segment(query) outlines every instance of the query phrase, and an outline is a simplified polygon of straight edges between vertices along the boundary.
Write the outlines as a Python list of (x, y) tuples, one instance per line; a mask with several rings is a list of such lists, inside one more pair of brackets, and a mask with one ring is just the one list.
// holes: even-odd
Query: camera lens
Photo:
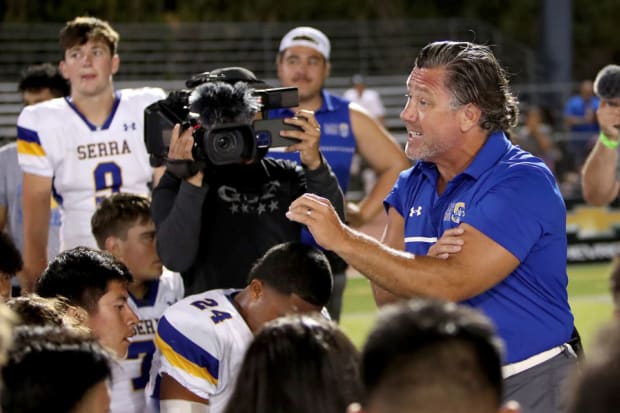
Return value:
[(225, 133), (214, 137), (214, 146), (217, 152), (221, 152), (225, 153), (229, 152), (235, 148), (235, 137), (233, 134)]
[(230, 124), (230, 125), (216, 127), (204, 135), (202, 142), (205, 149), (207, 157), (212, 164), (216, 165), (222, 165), (234, 163), (241, 163), (248, 159), (252, 158), (255, 148), (253, 132), (249, 125)]

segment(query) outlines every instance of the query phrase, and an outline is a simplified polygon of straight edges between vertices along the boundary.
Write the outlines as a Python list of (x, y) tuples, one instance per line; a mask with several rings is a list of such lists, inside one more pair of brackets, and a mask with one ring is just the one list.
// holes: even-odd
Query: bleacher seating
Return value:
[[(368, 84), (379, 92), (386, 107), (386, 126), (400, 141), (404, 142), (404, 127), (398, 116), (404, 104), (405, 84), (405, 76), (384, 77), (366, 77)], [(0, 146), (4, 141), (14, 139), (16, 131), (16, 122), (18, 114), (22, 107), (21, 96), (17, 91), (17, 85), (13, 82), (0, 83)], [(149, 86), (161, 87), (168, 91), (183, 88), (183, 80), (169, 81), (115, 81), (115, 87), (122, 88)], [(349, 86), (350, 78), (335, 77), (329, 79), (327, 86), (333, 93), (342, 94)], [(277, 79), (266, 79), (269, 84), (277, 85)]]
[[(238, 65), (247, 67), (263, 78), (272, 79), (276, 77), (274, 61), (280, 37), (292, 27), (305, 24), (312, 25), (325, 31), (330, 37), (332, 44), (332, 68), (328, 88), (340, 93), (348, 86), (352, 73), (364, 73), (370, 86), (379, 91), (387, 107), (386, 126), (397, 134), (403, 131), (398, 115), (403, 105), (404, 83), (418, 49), (430, 41), (443, 39), (468, 40), (491, 44), (503, 63), (519, 69), (512, 69), (518, 80), (529, 81), (533, 75), (533, 52), (508, 40), (496, 30), (482, 22), (460, 19), (420, 20), (361, 21), (219, 23), (149, 24), (123, 23), (114, 25), (121, 35), (120, 49), (121, 69), (116, 77), (116, 86), (157, 85), (170, 89), (181, 87), (182, 81), (192, 74), (218, 67)], [(13, 137), (15, 133), (15, 121), (21, 107), (21, 99), (15, 88), (19, 73), (25, 66), (46, 61), (55, 62), (62, 58), (57, 38), (61, 23), (20, 24), (4, 23), (0, 27), (0, 113), (0, 140)]]
[[(274, 59), (281, 36), (292, 27), (302, 24), (309, 24), (324, 30), (332, 40), (332, 76), (347, 76), (356, 72), (379, 76), (403, 73), (412, 65), (415, 52), (423, 45), (431, 41), (445, 39), (476, 41), (493, 45), (497, 54), (507, 65), (520, 67), (515, 72), (524, 79), (532, 75), (533, 52), (508, 40), (496, 30), (482, 22), (463, 19), (419, 20), (294, 22), (273, 22), (153, 24), (119, 23), (114, 25), (121, 35), (120, 50), (123, 70), (118, 74), (118, 80), (163, 79), (178, 79), (210, 68), (237, 65), (247, 66), (261, 77), (275, 77)], [(46, 61), (59, 61), (61, 57), (57, 37), (61, 24), (25, 24), (3, 23), (0, 28), (0, 81), (15, 80), (22, 68), (30, 64)]]

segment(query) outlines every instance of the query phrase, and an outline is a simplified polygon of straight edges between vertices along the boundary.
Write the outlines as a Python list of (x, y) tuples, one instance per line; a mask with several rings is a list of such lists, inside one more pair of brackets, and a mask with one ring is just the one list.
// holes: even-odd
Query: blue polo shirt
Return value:
[(434, 164), (421, 161), (402, 173), (385, 201), (386, 208), (393, 207), (405, 218), (405, 250), (418, 255), (426, 255), (430, 246), (448, 229), (456, 227), (462, 222), (473, 226), (514, 255), (520, 262), (519, 266), (501, 282), (485, 292), (462, 302), (482, 311), (494, 321), (499, 335), (504, 340), (506, 347), (505, 363), (513, 363), (564, 343), (570, 338), (573, 328), (573, 317), (568, 303), (566, 263), (567, 254), (566, 213), (564, 202), (552, 173), (541, 160), (513, 145), (502, 132), (490, 134), (486, 142), (467, 169), (449, 182), (441, 196), (436, 192), (438, 172)]
[[(339, 184), (344, 193), (346, 193), (349, 181), (352, 158), (356, 149), (356, 142), (351, 125), (349, 109), (349, 101), (326, 91), (322, 89), (322, 105), (314, 114), (321, 127), (320, 150), (338, 179)], [(299, 152), (286, 153), (275, 150), (269, 150), (268, 157), (293, 160), (300, 164)], [(270, 110), (269, 118), (276, 118), (293, 117), (294, 113), (289, 108)]]

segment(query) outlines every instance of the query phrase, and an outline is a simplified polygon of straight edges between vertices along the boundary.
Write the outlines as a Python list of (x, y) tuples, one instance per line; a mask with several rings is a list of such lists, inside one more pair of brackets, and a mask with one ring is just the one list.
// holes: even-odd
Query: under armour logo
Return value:
[(409, 215), (409, 217), (411, 217), (415, 214), (416, 216), (420, 216), (422, 212), (422, 206), (418, 206), (417, 208), (415, 207), (411, 207)]
[(129, 131), (130, 129), (132, 130), (136, 130), (136, 126), (135, 122), (131, 122), (133, 123), (123, 123), (124, 131)]

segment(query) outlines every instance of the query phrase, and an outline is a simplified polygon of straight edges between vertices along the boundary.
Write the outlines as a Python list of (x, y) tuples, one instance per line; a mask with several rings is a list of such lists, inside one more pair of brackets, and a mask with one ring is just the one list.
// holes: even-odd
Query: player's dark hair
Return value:
[(112, 56), (117, 52), (118, 44), (120, 37), (118, 33), (111, 27), (109, 23), (100, 19), (93, 17), (81, 16), (83, 17), (76, 17), (74, 20), (67, 22), (61, 31), (59, 37), (60, 44), (63, 50), (67, 50), (75, 46), (82, 45), (86, 43), (90, 40), (102, 41), (107, 44)]
[(18, 90), (23, 93), (23, 92), (32, 90), (36, 91), (48, 88), (53, 96), (58, 97), (68, 96), (70, 93), (70, 86), (68, 82), (61, 74), (57, 67), (49, 63), (42, 63), (44, 64), (32, 65), (22, 71), (18, 85)]
[(96, 313), (99, 299), (107, 292), (110, 281), (117, 281), (127, 285), (133, 280), (131, 275), (124, 264), (114, 258), (111, 254), (86, 247), (77, 247), (62, 252), (52, 260), (39, 279), (36, 286), (36, 292), (43, 297), (54, 297), (59, 296), (67, 298), (71, 304), (82, 307), (90, 314)]
[[(383, 307), (362, 351), (361, 372), (365, 392), (370, 402), (377, 401), (386, 408), (385, 412), (400, 412), (400, 406), (407, 406), (413, 410), (422, 412), (447, 411), (487, 411), (483, 407), (496, 411), (500, 406), (502, 394), (501, 343), (495, 333), (492, 323), (478, 311), (471, 308), (433, 300), (417, 299)], [(462, 410), (453, 410), (453, 406), (461, 406)]]
[(47, 298), (41, 297), (36, 294), (29, 294), (25, 296), (14, 297), (8, 300), (6, 304), (19, 318), (19, 325), (34, 325), (43, 326), (47, 325), (52, 326), (63, 327), (63, 315), (57, 306), (54, 298)]
[(359, 355), (355, 347), (343, 332), (335, 324), (317, 316), (301, 315), (291, 315), (274, 320), (264, 325), (247, 350), (239, 375), (244, 380), (237, 380), (235, 388), (224, 413), (309, 413), (313, 412), (330, 413), (344, 413), (349, 404), (360, 401), (361, 394), (361, 386), (359, 382)]
[(614, 413), (620, 403), (620, 326), (617, 320), (613, 320), (598, 331), (594, 343), (589, 349), (587, 356), (581, 364), (578, 373), (573, 375), (571, 385), (567, 394), (570, 398), (568, 413)]
[(324, 254), (316, 248), (297, 242), (288, 242), (271, 247), (265, 255), (256, 261), (249, 273), (249, 281), (256, 279), (261, 280), (279, 292), (285, 294), (295, 294), (308, 303), (321, 307), (325, 305), (329, 299), (333, 285), (333, 279), (330, 266)]
[(108, 237), (113, 236), (125, 240), (127, 236), (127, 232), (129, 228), (137, 223), (144, 224), (151, 220), (150, 202), (148, 198), (138, 195), (127, 193), (117, 193), (102, 199), (91, 219), (91, 227), (92, 233), (96, 240), (97, 244), (100, 249), (105, 249), (105, 241)]
[(2, 369), (4, 387), (1, 393), (2, 409), (3, 413), (36, 413), (46, 411), (70, 413), (92, 387), (110, 377), (109, 355), (95, 340), (63, 328), (48, 326), (44, 327), (20, 326), (14, 330), (14, 341), (8, 353), (8, 362)]

